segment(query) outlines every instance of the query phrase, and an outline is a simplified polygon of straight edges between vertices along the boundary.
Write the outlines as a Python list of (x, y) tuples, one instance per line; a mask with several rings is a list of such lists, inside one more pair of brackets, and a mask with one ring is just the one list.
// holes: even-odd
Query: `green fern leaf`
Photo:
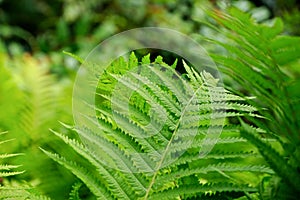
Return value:
[[(170, 66), (163, 62), (161, 57), (157, 58), (154, 63), (150, 63), (149, 55), (143, 58), (140, 67), (136, 57), (131, 53), (128, 63), (122, 58), (112, 63), (99, 80), (96, 96), (96, 106), (86, 103), (86, 106), (96, 111), (96, 116), (81, 115), (86, 123), (99, 127), (98, 131), (91, 130), (86, 125), (70, 127), (78, 132), (83, 142), (82, 143), (53, 131), (56, 135), (71, 147), (86, 160), (89, 166), (95, 169), (94, 177), (77, 164), (53, 153), (46, 152), (50, 157), (67, 168), (84, 182), (98, 198), (114, 199), (149, 199), (166, 194), (166, 198), (202, 196), (211, 191), (217, 192), (234, 191), (244, 192), (248, 191), (257, 192), (256, 188), (239, 184), (238, 187), (231, 185), (234, 179), (229, 177), (233, 173), (272, 174), (273, 172), (261, 162), (249, 164), (249, 160), (259, 157), (258, 152), (239, 135), (239, 125), (229, 125), (228, 119), (240, 116), (249, 116), (258, 117), (256, 107), (245, 104), (246, 99), (235, 95), (218, 85), (218, 80), (206, 72), (199, 73), (184, 63), (189, 80), (184, 79)], [(194, 185), (194, 191), (188, 189), (185, 193), (185, 181), (191, 181)], [(198, 184), (201, 182), (200, 174), (204, 175), (208, 183), (207, 185)], [(211, 152), (206, 157), (200, 158), (199, 153)], [(233, 159), (238, 159), (239, 163), (233, 164)], [(225, 183), (218, 183), (222, 179)], [(242, 144), (243, 148), (237, 148)]]
[[(5, 159), (18, 156), (24, 154), (17, 153), (19, 154), (10, 154), (4, 153), (6, 154), (0, 154), (0, 177), (5, 177), (12, 176), (24, 173), (24, 171), (10, 171), (12, 170), (20, 167), (22, 165), (14, 165), (6, 164), (2, 164)], [(9, 139), (2, 141), (1, 139), (0, 141), (0, 145), (1, 145), (8, 142), (12, 141), (14, 139)], [(0, 136), (7, 133), (8, 132), (0, 132)]]
[(292, 166), (288, 163), (286, 161), (275, 149), (268, 144), (263, 141), (259, 138), (257, 133), (254, 128), (241, 121), (242, 125), (244, 129), (241, 132), (242, 136), (246, 138), (250, 141), (255, 144), (255, 146), (259, 149), (261, 154), (268, 160), (270, 161), (270, 164), (273, 169), (281, 176), (279, 177), (283, 177), (285, 181), (289, 184), (297, 191), (300, 185), (300, 178), (299, 178), (297, 170)]
[(219, 183), (214, 184), (208, 184), (200, 185), (202, 184), (196, 185), (186, 185), (179, 188), (176, 188), (163, 191), (158, 193), (154, 193), (149, 199), (175, 199), (179, 198), (184, 195), (181, 194), (190, 195), (195, 195), (198, 193), (211, 192), (211, 193), (219, 191), (220, 192), (234, 191), (249, 192), (256, 192), (257, 190), (256, 188), (250, 187), (246, 185), (238, 185), (227, 183), (229, 184), (223, 183)]
[(71, 190), (69, 197), (70, 195), (69, 200), (81, 200), (80, 196), (79, 195), (79, 190), (82, 185), (82, 183), (80, 182), (75, 183), (72, 187), (72, 192)]
[(92, 175), (85, 169), (77, 164), (73, 162), (68, 161), (64, 158), (52, 153), (46, 151), (42, 149), (41, 149), (44, 153), (54, 160), (61, 164), (67, 168), (85, 183), (94, 194), (99, 198), (105, 199), (109, 199), (111, 198), (101, 183), (100, 184), (98, 180), (95, 180), (95, 177)]

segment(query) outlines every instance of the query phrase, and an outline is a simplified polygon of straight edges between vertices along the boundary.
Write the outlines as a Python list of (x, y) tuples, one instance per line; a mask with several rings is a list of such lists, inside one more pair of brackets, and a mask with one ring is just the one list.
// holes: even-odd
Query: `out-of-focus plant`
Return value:
[[(3, 144), (3, 149), (7, 152), (23, 152), (23, 156), (9, 158), (9, 162), (15, 164), (22, 163), (22, 169), (27, 171), (18, 177), (19, 180), (25, 180), (29, 182), (43, 193), (48, 194), (53, 197), (66, 195), (66, 187), (70, 190), (72, 185), (75, 180), (73, 176), (62, 168), (58, 167), (46, 156), (39, 150), (39, 146), (47, 146), (54, 149), (61, 149), (66, 152), (70, 150), (61, 147), (61, 143), (50, 134), (49, 129), (59, 130), (65, 132), (69, 132), (65, 129), (61, 129), (59, 125), (59, 121), (72, 122), (71, 109), (71, 99), (72, 85), (70, 80), (65, 78), (58, 80), (54, 75), (49, 73), (49, 62), (47, 58), (43, 57), (36, 59), (28, 54), (16, 55), (11, 59), (2, 47), (0, 55), (0, 106), (1, 110), (0, 115), (0, 129), (9, 131), (9, 138), (16, 138), (16, 141), (10, 144)], [(53, 187), (54, 181), (58, 188)]]
[[(23, 183), (15, 181), (16, 180), (10, 181), (7, 179), (3, 179), (5, 178), (14, 176), (20, 174), (24, 173), (24, 171), (14, 171), (22, 165), (16, 165), (8, 164), (4, 161), (8, 159), (9, 158), (13, 158), (22, 154), (18, 153), (7, 153), (7, 149), (3, 154), (2, 150), (3, 151), (1, 147), (0, 158), (0, 199), (13, 199), (17, 200), (26, 199), (42, 199), (46, 200), (48, 198), (40, 195), (33, 187), (28, 184), (23, 182)], [(10, 142), (12, 140), (2, 140), (2, 138), (5, 133), (6, 132), (0, 132), (0, 146), (2, 147), (4, 143)]]
[[(215, 19), (215, 23), (208, 24), (213, 31), (225, 36), (221, 39), (212, 35), (208, 38), (200, 36), (204, 40), (209, 41), (222, 47), (223, 51), (211, 52), (211, 56), (218, 65), (222, 72), (230, 77), (232, 85), (231, 90), (242, 95), (254, 95), (257, 99), (247, 100), (251, 105), (260, 108), (258, 112), (265, 117), (265, 120), (259, 120), (247, 117), (243, 123), (244, 130), (242, 131), (242, 135), (255, 145), (276, 173), (272, 178), (264, 179), (261, 185), (261, 199), (297, 199), (297, 194), (299, 194), (300, 180), (299, 168), (300, 158), (300, 151), (299, 147), (300, 141), (299, 131), (300, 119), (298, 115), (299, 111), (300, 92), (295, 88), (299, 88), (299, 81), (294, 69), (299, 68), (300, 50), (300, 38), (291, 36), (281, 35), (283, 28), (283, 22), (278, 17), (267, 23), (259, 24), (252, 18), (250, 13), (245, 13), (233, 7), (224, 12), (217, 10), (208, 13)], [(258, 132), (254, 127), (258, 127), (264, 130), (264, 134)], [(275, 140), (277, 144), (268, 142), (268, 140)], [(267, 142), (264, 138), (268, 138)]]

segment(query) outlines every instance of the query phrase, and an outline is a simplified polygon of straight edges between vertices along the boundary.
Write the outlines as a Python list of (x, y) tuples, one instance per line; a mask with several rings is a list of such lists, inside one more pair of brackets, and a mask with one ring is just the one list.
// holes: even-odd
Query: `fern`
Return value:
[(246, 138), (254, 143), (256, 147), (260, 150), (261, 154), (269, 161), (272, 168), (277, 172), (279, 176), (284, 177), (286, 181), (290, 181), (291, 182), (286, 182), (290, 185), (296, 190), (299, 188), (300, 182), (299, 182), (297, 169), (293, 168), (295, 167), (289, 163), (286, 163), (286, 160), (273, 148), (267, 143), (263, 142), (259, 137), (256, 131), (251, 127), (243, 122), (242, 121), (244, 129), (241, 134)]
[(70, 193), (70, 195), (69, 200), (79, 200), (81, 199), (79, 195), (79, 190), (82, 185), (82, 184), (81, 182), (77, 182), (77, 183), (73, 185), (72, 190)]
[[(218, 65), (219, 69), (234, 79), (233, 85), (239, 85), (247, 95), (253, 95), (258, 98), (247, 100), (252, 106), (262, 108), (257, 112), (268, 120), (259, 120), (247, 117), (247, 123), (242, 122), (243, 126), (242, 136), (246, 138), (258, 148), (261, 154), (266, 160), (282, 181), (274, 185), (272, 180), (278, 180), (277, 176), (269, 180), (270, 184), (261, 184), (265, 186), (274, 187), (273, 189), (263, 188), (261, 196), (264, 199), (293, 199), (296, 193), (300, 192), (299, 188), (300, 184), (299, 167), (300, 160), (299, 147), (300, 142), (299, 133), (300, 119), (296, 113), (299, 112), (299, 93), (290, 89), (299, 86), (299, 85), (285, 68), (299, 60), (300, 38), (296, 37), (280, 35), (283, 30), (283, 24), (281, 20), (277, 18), (272, 20), (270, 24), (259, 24), (254, 21), (248, 13), (245, 13), (233, 7), (229, 7), (226, 12), (208, 12), (216, 21), (220, 26), (210, 24), (216, 31), (226, 37), (226, 42), (210, 38), (205, 39), (223, 47), (227, 53), (212, 53), (211, 56)], [(257, 127), (264, 129), (264, 134), (259, 133), (255, 128), (248, 125), (249, 121)], [(276, 146), (263, 139), (262, 135), (276, 141)], [(241, 94), (238, 88), (231, 87), (236, 93)], [(274, 191), (267, 194), (264, 191)]]
[[(1, 162), (0, 165), (0, 177), (6, 177), (21, 174), (25, 172), (23, 171), (12, 171), (12, 170), (20, 167), (20, 165), (16, 165), (2, 164), (4, 162)], [(18, 156), (23, 154), (17, 153), (19, 154), (9, 154), (5, 153), (7, 154), (0, 154), (0, 161), (4, 160), (4, 159), (13, 157)], [(4, 144), (4, 143), (12, 141), (10, 140), (12, 139), (8, 140), (0, 141), (0, 145)], [(0, 132), (0, 136), (1, 136), (7, 132)]]
[(40, 195), (33, 187), (25, 183), (11, 182), (13, 183), (5, 183), (5, 186), (0, 186), (0, 199), (13, 200), (21, 200), (25, 199), (40, 200), (49, 200), (49, 198), (45, 196)]
[[(22, 180), (26, 180), (28, 183), (35, 182), (35, 188), (45, 193), (53, 195), (61, 196), (65, 191), (64, 187), (70, 187), (74, 181), (74, 176), (62, 168), (58, 168), (52, 160), (39, 150), (39, 146), (46, 146), (55, 149), (59, 148), (61, 144), (57, 138), (51, 136), (49, 129), (57, 127), (57, 120), (71, 121), (68, 108), (69, 102), (64, 102), (66, 98), (69, 84), (58, 82), (54, 76), (49, 74), (48, 63), (46, 59), (37, 60), (28, 55), (11, 59), (7, 55), (0, 52), (0, 75), (0, 105), (1, 109), (0, 118), (0, 127), (10, 132), (11, 137), (16, 138), (16, 141), (4, 147), (6, 152), (22, 152), (24, 156), (10, 157), (9, 163), (21, 163), (23, 169), (27, 172), (17, 176)], [(53, 183), (59, 187), (53, 188)], [(68, 132), (65, 128), (60, 131)], [(66, 147), (65, 151), (71, 150)]]
[[(216, 10), (206, 12), (215, 20), (205, 24), (216, 32), (209, 37), (198, 36), (201, 41), (205, 40), (216, 46), (210, 55), (224, 75), (226, 84), (226, 89), (209, 73), (205, 71), (199, 72), (184, 62), (185, 75), (181, 75), (176, 72), (177, 59), (171, 67), (159, 56), (152, 63), (148, 54), (140, 60), (132, 53), (127, 61), (122, 57), (115, 61), (100, 75), (96, 74), (98, 87), (95, 93), (95, 106), (85, 102), (86, 108), (95, 111), (95, 115), (91, 116), (79, 113), (80, 123), (68, 128), (77, 132), (81, 141), (70, 135), (66, 135), (56, 128), (51, 132), (58, 137), (53, 139), (44, 133), (58, 121), (58, 114), (65, 111), (56, 105), (58, 93), (65, 93), (55, 85), (56, 79), (42, 66), (28, 55), (19, 60), (8, 60), (0, 50), (0, 110), (0, 127), (22, 136), (21, 142), (9, 148), (18, 151), (20, 144), (25, 147), (27, 156), (40, 155), (21, 163), (40, 180), (49, 184), (42, 191), (63, 190), (68, 183), (59, 183), (62, 174), (45, 155), (38, 154), (38, 146), (44, 146), (41, 150), (49, 157), (70, 171), (85, 184), (98, 199), (267, 199), (296, 199), (300, 191), (300, 139), (299, 135), (300, 121), (298, 114), (300, 110), (300, 83), (290, 71), (299, 65), (300, 38), (282, 35), (283, 25), (281, 19), (274, 19), (268, 23), (258, 24), (249, 14), (232, 7), (224, 11)], [(48, 199), (37, 192), (30, 184), (8, 181), (7, 177), (24, 173), (18, 170), (19, 165), (0, 163), (0, 199)], [(80, 199), (80, 192), (81, 183), (74, 183), (69, 199)], [(5, 154), (0, 154), (0, 161), (11, 159), (17, 160), (20, 154)], [(64, 52), (85, 65), (84, 60), (73, 54)], [(67, 182), (74, 182), (74, 178), (67, 175)], [(91, 63), (90, 70), (94, 72), (95, 63)], [(67, 143), (66, 148), (61, 148), (61, 142)], [(1, 145), (12, 140), (0, 141)], [(60, 153), (51, 153), (51, 148)], [(22, 175), (30, 179), (30, 174)], [(220, 38), (212, 37), (219, 34)], [(75, 151), (69, 151), (69, 147)]]
[[(256, 177), (259, 173), (263, 177), (267, 174), (275, 173), (259, 158), (257, 150), (240, 137), (238, 125), (230, 124), (228, 120), (240, 116), (256, 116), (256, 108), (247, 104), (246, 99), (232, 94), (218, 85), (218, 81), (206, 72), (199, 73), (185, 64), (188, 80), (176, 73), (174, 66), (168, 66), (159, 56), (154, 63), (150, 63), (149, 55), (144, 57), (140, 64), (135, 55), (131, 54), (128, 63), (122, 57), (111, 65), (100, 78), (96, 95), (96, 106), (86, 104), (86, 106), (96, 110), (97, 116), (82, 116), (84, 120), (99, 127), (99, 131), (95, 132), (84, 125), (73, 127), (78, 133), (84, 143), (53, 131), (55, 135), (59, 137), (87, 161), (88, 168), (96, 170), (88, 172), (75, 161), (69, 161), (63, 157), (44, 150), (47, 155), (67, 168), (85, 183), (98, 199), (154, 199), (158, 197), (168, 199), (199, 197), (203, 197), (209, 194), (226, 197), (227, 192), (254, 193), (258, 192), (257, 186), (260, 180)], [(239, 179), (237, 174), (247, 178)], [(119, 91), (116, 96), (115, 91)]]
[[(48, 198), (44, 196), (39, 195), (39, 193), (35, 191), (35, 189), (27, 184), (26, 183), (10, 182), (5, 179), (0, 181), (0, 199), (16, 199), (14, 200), (21, 199), (30, 199), (43, 200), (47, 200)], [(19, 153), (11, 154), (6, 154), (8, 153), (4, 154), (0, 154), (0, 176), (1, 178), (5, 178), (13, 176), (24, 173), (26, 171), (16, 171), (15, 169), (19, 168), (21, 166), (19, 165), (15, 165), (3, 164), (2, 160), (4, 160), (8, 158), (12, 158), (17, 156), (24, 155)], [(3, 140), (5, 141), (0, 141), (0, 145), (1, 145), (7, 142), (9, 142), (12, 140)], [(1, 136), (7, 132), (2, 132), (0, 135)]]

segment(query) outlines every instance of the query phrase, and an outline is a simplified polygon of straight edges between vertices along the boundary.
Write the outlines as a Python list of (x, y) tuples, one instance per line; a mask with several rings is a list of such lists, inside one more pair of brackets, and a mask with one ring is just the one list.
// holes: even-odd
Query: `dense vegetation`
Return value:
[[(248, 1), (183, 1), (177, 5), (169, 1), (130, 1), (126, 3), (119, 1), (97, 3), (97, 1), (56, 1), (51, 7), (47, 0), (35, 5), (33, 1), (21, 1), (15, 8), (7, 1), (0, 1), (3, 10), (24, 8), (24, 12), (32, 16), (21, 26), (17, 26), (22, 16), (10, 17), (9, 12), (2, 12), (0, 56), (0, 199), (283, 199), (297, 199), (300, 192), (300, 118), (298, 114), (300, 110), (300, 37), (294, 36), (300, 33), (296, 26), (300, 15), (295, 2), (280, 7), (281, 1), (261, 7), (256, 7)], [(95, 74), (97, 86), (94, 105), (85, 104), (87, 109), (95, 109), (95, 116), (83, 116), (85, 124), (74, 124), (72, 113), (72, 91), (77, 69), (80, 64), (96, 67), (100, 63), (90, 63), (82, 58), (100, 41), (119, 31), (142, 26), (160, 26), (172, 28), (187, 34), (205, 48), (217, 67), (221, 77), (212, 72), (201, 71), (183, 58), (167, 52), (147, 49), (128, 53), (111, 63), (102, 75)], [(37, 16), (44, 17), (50, 20), (32, 27)], [(86, 12), (81, 16), (81, 8)], [(61, 50), (72, 52), (63, 54)], [(98, 129), (91, 128), (94, 123)], [(137, 15), (131, 14), (134, 9)], [(204, 66), (209, 70), (211, 66)]]

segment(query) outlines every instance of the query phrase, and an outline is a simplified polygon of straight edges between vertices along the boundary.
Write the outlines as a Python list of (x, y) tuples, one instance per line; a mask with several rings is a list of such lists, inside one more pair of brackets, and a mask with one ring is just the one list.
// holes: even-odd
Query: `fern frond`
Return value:
[(72, 190), (69, 195), (69, 197), (70, 195), (69, 200), (81, 200), (81, 199), (79, 195), (79, 189), (81, 188), (82, 184), (81, 182), (79, 182), (75, 183), (72, 187)]
[(25, 172), (26, 171), (11, 171), (5, 172), (7, 171), (1, 171), (0, 174), (1, 177), (7, 177), (21, 174)]
[[(244, 93), (256, 96), (258, 100), (248, 100), (248, 102), (255, 107), (266, 108), (255, 111), (268, 120), (260, 120), (247, 117), (247, 123), (254, 124), (264, 130), (263, 135), (276, 141), (272, 144), (270, 141), (263, 140), (259, 133), (252, 127), (243, 122), (242, 136), (254, 144), (270, 166), (281, 179), (284, 183), (270, 186), (275, 188), (279, 187), (280, 192), (288, 198), (288, 194), (299, 192), (299, 174), (296, 169), (299, 169), (299, 118), (296, 113), (298, 109), (292, 99), (298, 99), (298, 92), (291, 92), (290, 88), (293, 87), (291, 83), (296, 81), (285, 68), (300, 59), (299, 48), (300, 50), (300, 37), (281, 35), (283, 30), (283, 22), (279, 19), (273, 19), (272, 24), (264, 24), (255, 22), (249, 13), (242, 12), (236, 8), (232, 7), (223, 12), (219, 13), (213, 12), (207, 12), (221, 25), (218, 27), (214, 26), (214, 30), (223, 35), (222, 41), (217, 38), (211, 38), (207, 40), (221, 46), (226, 51), (211, 54), (211, 56), (218, 65), (220, 70), (232, 78), (234, 87), (242, 87)], [(241, 93), (236, 88), (230, 88), (237, 93)], [(293, 191), (284, 185), (290, 185)]]
[(10, 165), (6, 164), (2, 165), (0, 163), (0, 170), (8, 170), (17, 168), (21, 166), (22, 165)]
[[(105, 183), (110, 189), (112, 193), (116, 198), (124, 197), (130, 198), (128, 193), (131, 192), (132, 194), (132, 191), (125, 191), (121, 184), (120, 183), (121, 176), (116, 176), (116, 172), (114, 175), (113, 173), (109, 168), (107, 169), (102, 163), (97, 160), (94, 159), (93, 156), (98, 156), (104, 153), (102, 152), (92, 152), (92, 155), (88, 154), (88, 150), (86, 149), (82, 149), (86, 151), (85, 152), (81, 150), (82, 151), (79, 150), (78, 145), (78, 143), (76, 147), (76, 142), (74, 141), (69, 141), (69, 144), (73, 143), (72, 147), (78, 152), (80, 152), (80, 154), (82, 154), (96, 167), (98, 172), (104, 177), (103, 183)], [(110, 159), (110, 163), (105, 154), (106, 157), (103, 160), (103, 162), (107, 162), (106, 165), (112, 164), (111, 168), (115, 166), (112, 165), (114, 164)]]
[(13, 157), (23, 155), (25, 154), (17, 153), (15, 154), (0, 154), (0, 159), (10, 158)]
[[(132, 167), (133, 165), (127, 157), (123, 155), (123, 153), (115, 146), (102, 139), (98, 138), (96, 134), (90, 134), (90, 138), (84, 138), (91, 142), (95, 141), (97, 146), (101, 148), (102, 152), (98, 151), (90, 155), (91, 152), (87, 149), (81, 144), (80, 144), (75, 140), (68, 139), (67, 137), (60, 134), (56, 132), (53, 132), (62, 139), (74, 149), (78, 153), (90, 161), (90, 163), (94, 165), (100, 171), (98, 172), (107, 178), (105, 180), (110, 186), (116, 183), (113, 182), (120, 182), (117, 180), (115, 180), (115, 177), (108, 174), (111, 173), (111, 170), (107, 170), (107, 173), (104, 175), (102, 171), (105, 170), (102, 165), (106, 161), (106, 165), (110, 165), (110, 168), (117, 167), (113, 165), (116, 163), (118, 168), (124, 173), (123, 175), (125, 180), (132, 188), (136, 194), (143, 194), (146, 180), (143, 180), (143, 177), (136, 176), (135, 171)], [(97, 161), (99, 160), (95, 158), (99, 156), (103, 156), (101, 162)], [(77, 130), (80, 132), (85, 130)]]
[(20, 126), (21, 130), (22, 130), (27, 134), (29, 138), (39, 138), (44, 136), (40, 133), (44, 131), (45, 124), (49, 123), (49, 119), (55, 118), (54, 106), (55, 96), (55, 90), (54, 83), (55, 81), (53, 76), (47, 73), (47, 69), (36, 64), (34, 60), (28, 59), (26, 62), (26, 67), (21, 71), (19, 75), (22, 76), (24, 83), (22, 83), (25, 88), (25, 93), (24, 98), (27, 100), (22, 111)]
[(193, 168), (193, 167), (189, 166), (189, 168), (185, 169), (180, 169), (177, 171), (169, 174), (165, 174), (157, 177), (155, 184), (153, 187), (157, 187), (161, 185), (165, 184), (169, 182), (172, 182), (184, 177), (193, 175), (198, 174), (206, 174), (210, 172), (222, 171), (223, 172), (247, 172), (266, 173), (271, 174), (275, 173), (268, 167), (263, 165), (243, 165), (229, 164), (221, 163), (219, 164), (214, 164), (203, 167), (199, 167), (197, 166)]
[[(2, 164), (4, 159), (14, 157), (22, 155), (22, 154), (19, 153), (15, 154), (10, 154), (4, 153), (6, 154), (0, 154), (0, 177), (5, 177), (12, 176), (24, 173), (24, 171), (10, 171), (12, 170), (20, 167), (22, 165), (14, 165), (6, 164)], [(0, 140), (0, 145), (1, 145), (8, 142), (12, 141), (14, 139), (9, 139), (7, 140), (3, 140), (5, 141)], [(0, 136), (7, 133), (8, 132), (0, 132)]]
[(0, 141), (0, 145), (14, 140), (16, 139), (8, 139), (6, 140)]
[(297, 191), (300, 186), (300, 179), (298, 175), (297, 169), (296, 169), (288, 163), (286, 161), (283, 157), (282, 155), (281, 155), (267, 143), (266, 143), (259, 138), (256, 131), (252, 127), (241, 121), (242, 125), (244, 129), (241, 132), (242, 136), (246, 138), (254, 144), (259, 150), (262, 155), (270, 162), (270, 166), (277, 172), (279, 176), (283, 178), (283, 180), (287, 182)]
[[(10, 199), (15, 200), (20, 199), (29, 199), (44, 200), (48, 200), (50, 199), (45, 196), (40, 196), (36, 193), (32, 187), (30, 187), (26, 184), (22, 183), (23, 184), (12, 185), (9, 183), (4, 179), (3, 186), (1, 182), (0, 187), (0, 199)], [(20, 165), (0, 164), (0, 177), (3, 178), (22, 174), (26, 171), (13, 171), (13, 170), (18, 168), (22, 165)], [(0, 154), (0, 163), (7, 158), (10, 158), (22, 155), (24, 155), (20, 153), (10, 154), (5, 153), (7, 154)], [(11, 140), (7, 140), (1, 143), (0, 144), (0, 145)], [(4, 134), (5, 133), (0, 133), (0, 135)]]
[(33, 187), (26, 183), (16, 183), (18, 182), (6, 183), (5, 181), (5, 186), (0, 186), (0, 199), (11, 200), (22, 200), (26, 199), (39, 200), (49, 200), (51, 199), (47, 197), (39, 194)]
[[(281, 122), (285, 125), (273, 124), (268, 126), (273, 132), (290, 133), (283, 136), (293, 140), (297, 140), (297, 130), (299, 126), (297, 118), (294, 113), (289, 99), (291, 98), (287, 91), (287, 87), (284, 83), (291, 79), (281, 67), (300, 58), (299, 54), (296, 53), (300, 46), (299, 37), (283, 36), (279, 35), (283, 29), (282, 21), (279, 19), (274, 19), (272, 25), (259, 24), (254, 21), (248, 13), (244, 13), (236, 8), (229, 8), (227, 12), (223, 12), (220, 16), (218, 13), (210, 12), (208, 13), (225, 28), (214, 28), (227, 37), (228, 41), (226, 42), (215, 39), (210, 40), (216, 44), (221, 45), (228, 52), (224, 55), (216, 55), (212, 54), (212, 58), (218, 63), (221, 70), (228, 74), (245, 89), (256, 96), (262, 101), (259, 104), (255, 101), (251, 101), (251, 105), (258, 105), (260, 108), (262, 104), (269, 109), (261, 112), (265, 116), (273, 121), (277, 121), (283, 119), (288, 119)], [(289, 126), (292, 122), (295, 126)]]
[(142, 83), (148, 86), (146, 87), (148, 88), (152, 91), (152, 95), (155, 95), (156, 97), (160, 102), (169, 112), (177, 117), (181, 116), (180, 115), (180, 104), (179, 106), (178, 102), (174, 102), (170, 96), (171, 95), (166, 94), (166, 91), (156, 85), (146, 77), (140, 75), (135, 73), (132, 73), (132, 77), (133, 76)]
[(99, 181), (100, 180), (95, 179), (95, 177), (84, 168), (73, 162), (69, 161), (68, 161), (64, 158), (59, 156), (59, 155), (51, 153), (45, 150), (41, 149), (43, 152), (51, 158), (59, 163), (68, 169), (75, 175), (83, 181), (95, 195), (99, 198), (105, 199), (109, 199), (111, 198), (105, 188)]
[(70, 56), (76, 60), (80, 63), (82, 63), (80, 64), (84, 63), (84, 59), (70, 52), (64, 51), (63, 52), (63, 53), (69, 56)]
[[(42, 152), (37, 147), (47, 145), (45, 146), (55, 149), (59, 146), (60, 141), (53, 137), (49, 133), (49, 127), (56, 127), (58, 119), (66, 121), (71, 120), (70, 110), (69, 106), (71, 102), (65, 97), (72, 94), (67, 92), (71, 84), (66, 81), (62, 82), (55, 77), (50, 71), (51, 62), (48, 57), (44, 56), (34, 57), (28, 54), (21, 55), (6, 61), (4, 67), (0, 65), (1, 76), (0, 80), (1, 84), (0, 89), (1, 96), (0, 101), (1, 108), (0, 121), (1, 128), (7, 128), (17, 141), (3, 149), (5, 149), (10, 152), (23, 152), (25, 156), (19, 157), (6, 157), (13, 163), (22, 163), (22, 168), (27, 172), (17, 178), (29, 180), (34, 177), (38, 182), (35, 186), (44, 193), (61, 196), (65, 192), (63, 188), (74, 182), (74, 176), (58, 166)], [(5, 66), (9, 73), (5, 73)], [(39, 170), (45, 168), (52, 170)], [(57, 187), (53, 188), (53, 182)]]
[(270, 47), (272, 50), (273, 57), (272, 58), (280, 65), (285, 65), (289, 63), (299, 59), (300, 58), (299, 54), (300, 48), (299, 42), (300, 44), (300, 38), (298, 37), (282, 36), (281, 36), (274, 38), (274, 39), (270, 45)]
[[(247, 105), (246, 98), (235, 95), (218, 85), (218, 81), (206, 72), (199, 73), (189, 66), (184, 64), (190, 80), (186, 80), (175, 71), (173, 67), (163, 63), (162, 58), (157, 58), (153, 64), (146, 56), (140, 64), (135, 56), (131, 54), (128, 63), (122, 58), (114, 62), (107, 69), (99, 81), (96, 97), (96, 105), (84, 104), (90, 109), (95, 110), (96, 116), (81, 114), (83, 121), (97, 129), (93, 129), (84, 124), (77, 125), (73, 128), (80, 136), (82, 143), (54, 131), (52, 132), (65, 142), (87, 161), (95, 170), (95, 177), (85, 171), (73, 161), (68, 161), (63, 157), (53, 153), (45, 152), (52, 158), (67, 168), (84, 182), (97, 197), (111, 199), (149, 199), (166, 194), (171, 198), (196, 196), (200, 197), (211, 191), (215, 192), (236, 191), (242, 192), (244, 185), (238, 184), (238, 188), (229, 184), (233, 181), (225, 173), (239, 173), (249, 177), (259, 174), (263, 176), (274, 173), (261, 160), (251, 163), (251, 159), (259, 158), (258, 152), (239, 135), (240, 125), (230, 125), (228, 118), (242, 116), (258, 116), (256, 107)], [(190, 190), (186, 192), (180, 188), (185, 188), (184, 180), (193, 180), (194, 191)], [(244, 181), (250, 185), (245, 187), (245, 191), (257, 192), (254, 181)], [(202, 174), (207, 179), (208, 185), (200, 184)], [(198, 153), (211, 152), (205, 157), (200, 157)], [(233, 165), (233, 159), (240, 161)], [(213, 174), (218, 174), (215, 178)], [(219, 184), (220, 180), (224, 182)]]
[(237, 185), (230, 183), (217, 183), (213, 184), (208, 184), (188, 185), (182, 186), (178, 188), (170, 189), (161, 192), (155, 193), (148, 199), (176, 199), (186, 195), (195, 195), (195, 196), (199, 193), (205, 193), (209, 192), (213, 193), (218, 191), (219, 192), (237, 191), (242, 192), (255, 192), (258, 190), (257, 189), (247, 185)]
[[(249, 158), (256, 156), (257, 158), (261, 157), (255, 153), (251, 151), (247, 152), (225, 152), (217, 151), (215, 152), (213, 151), (207, 155), (203, 158), (201, 159), (208, 160), (206, 159), (216, 160), (238, 159)], [(169, 167), (175, 167), (179, 165), (191, 163), (199, 159), (197, 156), (200, 153), (196, 152), (198, 153), (190, 154), (184, 154), (178, 158), (178, 159), (168, 166)]]

